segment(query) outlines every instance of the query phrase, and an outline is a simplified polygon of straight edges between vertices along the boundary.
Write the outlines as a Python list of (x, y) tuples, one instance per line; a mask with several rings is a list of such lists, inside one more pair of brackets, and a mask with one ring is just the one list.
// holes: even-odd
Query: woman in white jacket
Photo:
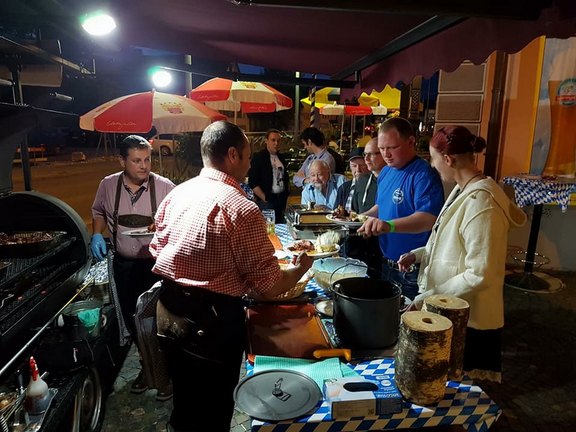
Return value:
[(427, 245), (400, 256), (399, 265), (404, 269), (416, 262), (421, 262), (418, 280), (419, 294), (414, 300), (414, 307), (420, 309), (425, 298), (434, 294), (452, 295), (466, 300), (470, 306), (470, 315), (467, 329), (464, 362), (464, 371), (469, 377), (501, 382), (501, 339), (504, 322), (503, 290), (508, 233), (509, 228), (521, 226), (526, 222), (526, 214), (511, 201), (494, 180), (484, 176), (475, 163), (474, 153), (481, 152), (486, 146), (485, 140), (472, 134), (463, 126), (448, 126), (440, 129), (432, 138), (430, 144), (431, 164), (440, 174), (444, 181), (455, 181), (456, 185), (447, 199), (434, 226)]

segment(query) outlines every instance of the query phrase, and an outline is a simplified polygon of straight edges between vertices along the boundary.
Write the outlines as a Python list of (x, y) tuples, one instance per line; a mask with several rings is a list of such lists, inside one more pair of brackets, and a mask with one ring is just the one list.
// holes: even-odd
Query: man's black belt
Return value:
[(184, 304), (194, 301), (233, 307), (238, 306), (243, 306), (244, 302), (242, 298), (214, 292), (206, 289), (195, 287), (189, 287), (183, 286), (167, 278), (163, 278), (162, 281), (163, 292), (161, 296), (162, 300), (170, 310), (177, 309)]

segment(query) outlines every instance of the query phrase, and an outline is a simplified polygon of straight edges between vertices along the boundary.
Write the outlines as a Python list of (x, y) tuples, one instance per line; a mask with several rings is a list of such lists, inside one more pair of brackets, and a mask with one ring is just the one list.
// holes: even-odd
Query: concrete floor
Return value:
[[(519, 432), (542, 431), (550, 432), (575, 430), (576, 421), (576, 273), (556, 273), (552, 275), (564, 282), (564, 288), (545, 294), (529, 292), (509, 287), (505, 287), (506, 324), (504, 332), (503, 383), (499, 385), (481, 385), (502, 408), (504, 413), (490, 430), (495, 432), (510, 431)], [(139, 365), (136, 351), (131, 349), (107, 402), (103, 432), (164, 432), (171, 409), (171, 401), (161, 403), (155, 400), (155, 391), (150, 390), (141, 395), (130, 394), (129, 387), (138, 372)], [(248, 416), (237, 411), (230, 429), (234, 432), (243, 432), (250, 429)]]

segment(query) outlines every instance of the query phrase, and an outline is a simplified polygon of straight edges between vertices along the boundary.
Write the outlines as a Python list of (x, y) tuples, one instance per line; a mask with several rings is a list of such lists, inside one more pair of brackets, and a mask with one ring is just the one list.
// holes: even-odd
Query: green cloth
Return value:
[(100, 308), (93, 308), (95, 309), (90, 309), (79, 311), (77, 315), (79, 320), (88, 332), (92, 332), (99, 323), (100, 315)]
[(323, 386), (324, 380), (329, 379), (341, 378), (345, 376), (355, 376), (359, 375), (349, 367), (341, 363), (338, 358), (330, 358), (320, 361), (296, 358), (290, 358), (282, 357), (257, 355), (254, 362), (254, 373), (260, 372), (273, 369), (284, 369), (296, 371), (305, 374), (314, 380), (318, 385), (321, 390)]

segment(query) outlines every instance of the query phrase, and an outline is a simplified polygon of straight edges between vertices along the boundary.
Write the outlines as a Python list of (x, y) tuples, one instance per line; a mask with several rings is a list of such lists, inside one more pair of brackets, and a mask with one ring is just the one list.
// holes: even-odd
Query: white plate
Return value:
[[(328, 252), (320, 252), (316, 251), (306, 252), (309, 256), (314, 258), (315, 259), (324, 258), (332, 256), (337, 255), (340, 250), (340, 246), (339, 245), (335, 245), (336, 249), (332, 251)], [(296, 255), (297, 255), (301, 252), (293, 251), (289, 250), (289, 247), (291, 247), (295, 244), (293, 242), (285, 247), (285, 252), (291, 256)]]
[(121, 233), (124, 235), (126, 235), (134, 237), (147, 236), (153, 236), (155, 232), (151, 232), (146, 229), (148, 228), (140, 228), (136, 229), (128, 230)]
[(364, 222), (354, 221), (348, 221), (340, 219), (334, 218), (334, 216), (330, 214), (325, 216), (327, 217), (326, 218), (331, 221), (337, 224), (343, 225), (351, 227), (360, 227), (363, 223)]
[(326, 316), (331, 317), (333, 316), (333, 301), (331, 300), (323, 300), (316, 303), (315, 308), (317, 311), (319, 313)]

